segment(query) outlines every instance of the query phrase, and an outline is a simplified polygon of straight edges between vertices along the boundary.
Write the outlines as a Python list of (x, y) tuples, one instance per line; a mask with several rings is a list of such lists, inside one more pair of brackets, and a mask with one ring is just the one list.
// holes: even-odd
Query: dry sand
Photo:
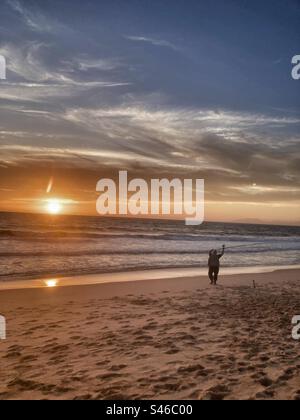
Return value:
[[(263, 274), (253, 274), (223, 277), (218, 288), (209, 286), (206, 278), (191, 278), (55, 288), (51, 289), (13, 290), (0, 292), (0, 312), (7, 317), (7, 341), (0, 341), (0, 399), (259, 399), (300, 399), (300, 342), (292, 340), (292, 317), (300, 314), (299, 269)], [(253, 289), (253, 279), (259, 287)]]

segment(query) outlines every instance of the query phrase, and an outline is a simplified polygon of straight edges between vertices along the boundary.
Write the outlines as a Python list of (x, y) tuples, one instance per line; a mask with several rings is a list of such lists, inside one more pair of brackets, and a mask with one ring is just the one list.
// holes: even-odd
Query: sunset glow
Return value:
[(46, 287), (51, 288), (56, 287), (58, 282), (56, 279), (53, 279), (45, 281), (45, 283)]
[(49, 200), (47, 203), (46, 209), (49, 214), (56, 215), (60, 213), (61, 213), (62, 209), (62, 205), (60, 201), (58, 200)]

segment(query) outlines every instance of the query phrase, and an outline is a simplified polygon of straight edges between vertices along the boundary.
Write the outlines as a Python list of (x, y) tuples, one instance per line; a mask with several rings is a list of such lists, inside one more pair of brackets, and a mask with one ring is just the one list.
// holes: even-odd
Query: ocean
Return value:
[(300, 264), (300, 227), (237, 224), (225, 223), (205, 223), (200, 226), (187, 226), (181, 221), (125, 219), (111, 219), (98, 217), (37, 215), (9, 213), (0, 213), (0, 280), (3, 281), (41, 278), (53, 276), (58, 277), (77, 275), (168, 268), (207, 267), (208, 251), (213, 248), (220, 248), (224, 243), (229, 248), (222, 261), (223, 267), (295, 266)]

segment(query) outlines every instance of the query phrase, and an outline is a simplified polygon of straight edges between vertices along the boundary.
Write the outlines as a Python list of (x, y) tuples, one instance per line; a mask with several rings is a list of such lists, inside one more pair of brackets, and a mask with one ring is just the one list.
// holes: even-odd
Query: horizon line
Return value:
[[(18, 211), (0, 210), (0, 214), (15, 214), (30, 215), (47, 216), (52, 218), (71, 217), (84, 217), (91, 218), (114, 219), (119, 219), (123, 220), (125, 219), (134, 220), (175, 222), (184, 222), (184, 218), (152, 217), (135, 216), (121, 215), (113, 215), (105, 216), (107, 215), (78, 214), (62, 213), (58, 215), (51, 215), (47, 213), (30, 211)], [(216, 223), (220, 224), (222, 223), (229, 224), (261, 226), (292, 227), (300, 227), (300, 221), (293, 224), (290, 224), (282, 222), (275, 222), (255, 221), (257, 222), (244, 220), (234, 220), (230, 221), (220, 220), (206, 220), (202, 223)]]

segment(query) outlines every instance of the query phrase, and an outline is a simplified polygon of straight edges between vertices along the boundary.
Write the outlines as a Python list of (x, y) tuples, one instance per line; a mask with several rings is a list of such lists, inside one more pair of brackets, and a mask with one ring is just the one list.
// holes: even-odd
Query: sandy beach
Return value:
[[(172, 279), (110, 283), (94, 285), (12, 290), (1, 290), (0, 295), (0, 311), (7, 319), (7, 341), (0, 341), (0, 399), (211, 399), (300, 399), (300, 342), (292, 339), (292, 316), (300, 314), (299, 269), (257, 274), (248, 274), (223, 276), (218, 287), (210, 287), (206, 277), (180, 277)], [(253, 279), (257, 287), (253, 288)]]
[(101, 400), (104, 415), (128, 415), (132, 418), (167, 415), (189, 415), (197, 400), (300, 400), (300, 95), (296, 90), (300, 85), (300, 0), (277, 1), (175, 0), (152, 1), (144, 0), (43, 0), (1, 0), (0, 11), (0, 400)]

